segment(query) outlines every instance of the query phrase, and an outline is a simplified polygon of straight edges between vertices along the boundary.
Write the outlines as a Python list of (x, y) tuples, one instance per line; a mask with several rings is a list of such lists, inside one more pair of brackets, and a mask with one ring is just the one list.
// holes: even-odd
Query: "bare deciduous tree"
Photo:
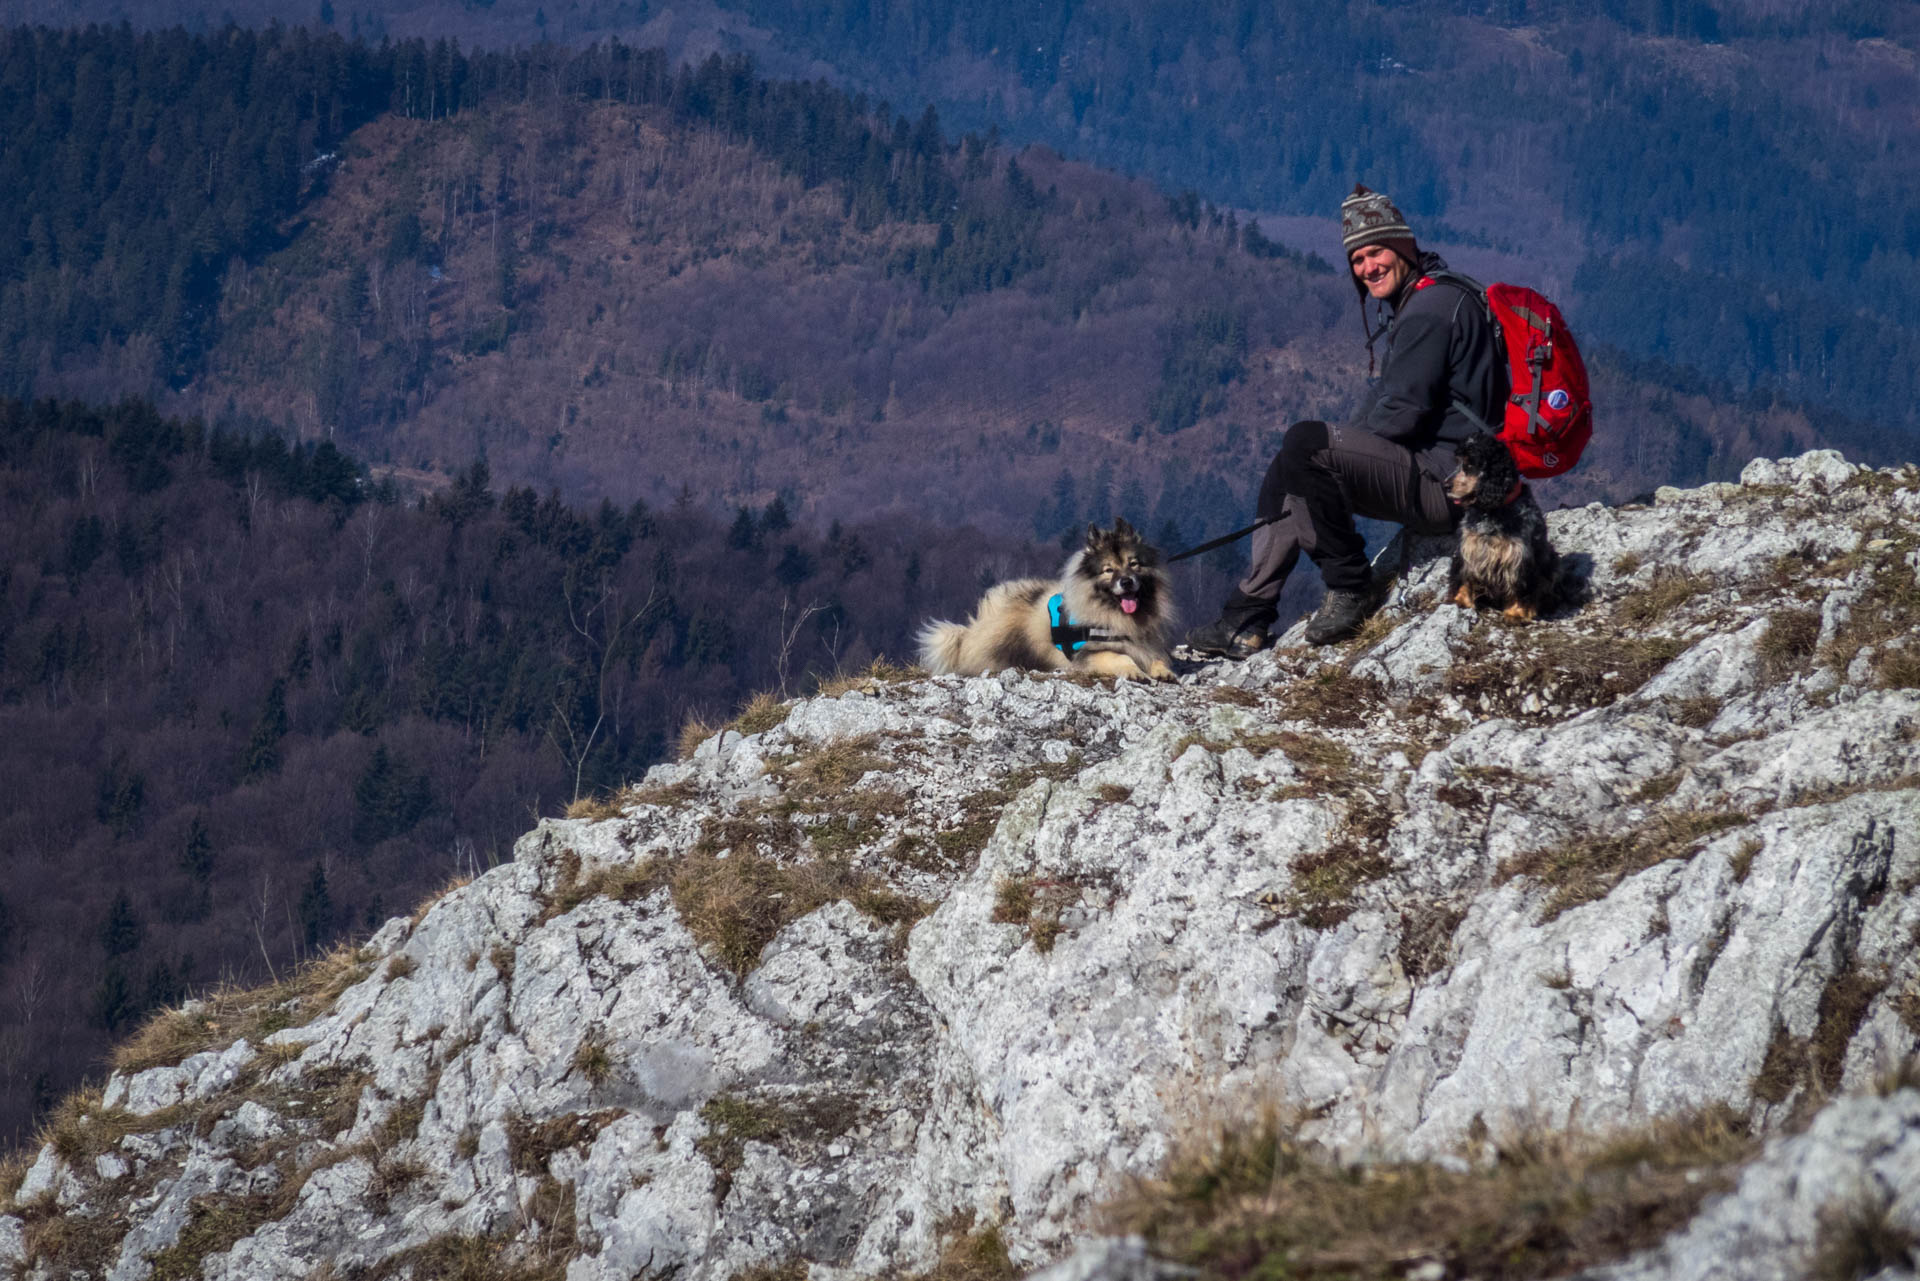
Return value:
[(256, 884), (256, 889), (247, 902), (246, 911), (248, 922), (268, 971), (271, 981), (278, 983), (277, 971), (273, 964), (265, 935), (266, 925), (272, 914), (275, 905), (274, 878), (270, 869), (262, 869)]
[[(602, 575), (592, 601), (582, 600), (574, 577), (570, 574), (563, 586), (570, 626), (583, 640), (595, 681), (594, 724), (583, 733), (575, 728), (570, 710), (564, 704), (564, 692), (553, 699), (554, 715), (547, 728), (547, 736), (574, 772), (573, 801), (580, 799), (584, 767), (605, 722), (608, 702), (608, 677), (623, 634), (659, 604), (659, 587), (650, 586), (646, 600), (629, 615), (623, 610), (621, 590), (608, 575)], [(555, 730), (556, 724), (567, 739), (564, 746)]]
[(792, 597), (783, 597), (776, 666), (781, 698), (790, 697), (789, 684), (789, 672), (791, 657), (801, 629), (810, 617), (820, 612), (824, 607), (816, 603), (810, 602), (800, 610), (789, 626), (787, 619), (794, 603)]

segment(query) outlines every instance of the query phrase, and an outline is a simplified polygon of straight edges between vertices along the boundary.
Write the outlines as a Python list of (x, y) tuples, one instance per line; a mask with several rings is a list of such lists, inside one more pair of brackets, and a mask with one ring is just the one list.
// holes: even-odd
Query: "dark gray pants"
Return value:
[(1363, 537), (1355, 526), (1355, 516), (1394, 522), (1426, 534), (1443, 534), (1452, 529), (1457, 512), (1448, 499), (1444, 482), (1428, 474), (1410, 450), (1362, 429), (1308, 421), (1292, 425), (1262, 484), (1257, 515), (1272, 520), (1253, 531), (1251, 565), (1227, 609), (1270, 616), (1285, 582), (1303, 550), (1318, 565), (1329, 590), (1365, 591), (1371, 581)]

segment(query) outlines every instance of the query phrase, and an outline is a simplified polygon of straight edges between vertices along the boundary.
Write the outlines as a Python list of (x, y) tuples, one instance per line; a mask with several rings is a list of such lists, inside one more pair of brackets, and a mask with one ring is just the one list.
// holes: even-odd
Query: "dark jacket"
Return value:
[[(1429, 476), (1444, 480), (1455, 470), (1454, 445), (1491, 423), (1496, 429), (1502, 421), (1510, 384), (1505, 356), (1484, 304), (1470, 288), (1450, 279), (1437, 279), (1422, 288), (1419, 281), (1447, 267), (1437, 253), (1422, 253), (1419, 269), (1390, 303), (1392, 318), (1385, 334), (1386, 349), (1378, 381), (1354, 425), (1409, 448)], [(1460, 407), (1461, 401), (1481, 418), (1478, 424)]]

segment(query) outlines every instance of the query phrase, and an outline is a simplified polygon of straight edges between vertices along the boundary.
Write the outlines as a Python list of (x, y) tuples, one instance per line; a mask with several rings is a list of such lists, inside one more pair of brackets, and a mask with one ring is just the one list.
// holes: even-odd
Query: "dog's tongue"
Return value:
[(1138, 607), (1138, 601), (1134, 598), (1121, 598), (1120, 602), (1120, 606), (1123, 612), (1130, 615), (1136, 612)]

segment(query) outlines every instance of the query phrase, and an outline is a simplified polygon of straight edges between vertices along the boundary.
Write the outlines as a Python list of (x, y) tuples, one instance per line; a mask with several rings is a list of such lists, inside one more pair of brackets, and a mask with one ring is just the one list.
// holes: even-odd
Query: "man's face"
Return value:
[(1412, 265), (1386, 245), (1369, 245), (1356, 248), (1350, 256), (1350, 265), (1355, 277), (1367, 290), (1370, 296), (1377, 300), (1388, 300), (1396, 294), (1412, 272)]

